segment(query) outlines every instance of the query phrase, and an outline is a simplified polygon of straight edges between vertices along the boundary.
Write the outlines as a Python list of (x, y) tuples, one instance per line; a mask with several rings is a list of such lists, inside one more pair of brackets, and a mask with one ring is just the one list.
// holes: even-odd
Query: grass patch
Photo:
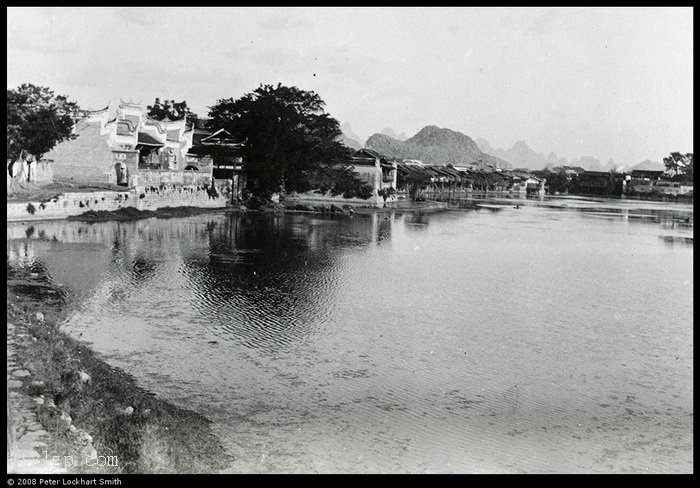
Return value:
[(86, 222), (129, 221), (156, 217), (159, 218), (172, 218), (183, 217), (208, 213), (219, 209), (197, 207), (181, 206), (179, 207), (165, 207), (155, 210), (140, 210), (134, 207), (126, 207), (113, 211), (88, 211), (80, 215), (67, 217), (67, 220)]

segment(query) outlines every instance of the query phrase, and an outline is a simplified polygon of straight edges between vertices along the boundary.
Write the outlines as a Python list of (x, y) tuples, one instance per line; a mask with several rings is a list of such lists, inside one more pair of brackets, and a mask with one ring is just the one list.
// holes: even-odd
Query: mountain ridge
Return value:
[(527, 168), (531, 170), (539, 170), (549, 167), (563, 166), (580, 167), (588, 171), (630, 171), (634, 169), (653, 169), (660, 170), (664, 169), (664, 164), (649, 160), (632, 165), (617, 164), (613, 159), (609, 159), (606, 164), (602, 164), (600, 160), (592, 156), (584, 156), (570, 160), (563, 157), (558, 157), (554, 152), (550, 152), (548, 156), (537, 152), (530, 148), (525, 141), (519, 140), (508, 150), (492, 147), (489, 142), (482, 138), (476, 138), (479, 149), (485, 153), (502, 158), (510, 162), (517, 168)]
[(480, 150), (475, 141), (468, 136), (460, 132), (445, 128), (441, 128), (434, 125), (429, 125), (424, 127), (412, 137), (402, 141), (381, 133), (373, 134), (367, 141), (367, 146), (387, 156), (402, 159), (418, 159), (427, 164), (445, 165), (450, 164), (457, 166), (476, 164), (481, 162), (503, 168), (513, 168), (511, 163), (498, 157), (487, 154)]

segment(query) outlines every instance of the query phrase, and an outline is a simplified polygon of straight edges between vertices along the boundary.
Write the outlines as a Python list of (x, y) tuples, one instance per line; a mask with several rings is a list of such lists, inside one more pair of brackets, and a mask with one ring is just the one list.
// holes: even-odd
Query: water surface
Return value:
[(165, 399), (208, 416), (234, 460), (228, 472), (294, 473), (299, 472), (385, 473), (692, 472), (693, 247), (692, 205), (581, 199), (532, 200), (470, 200), (445, 212), (421, 215), (395, 211), (370, 215), (339, 216), (300, 214), (213, 214), (180, 219), (101, 223), (51, 222), (8, 226), (8, 266), (41, 265), (68, 293), (71, 311), (63, 326), (72, 335), (89, 342), (109, 362), (132, 374), (142, 386)]

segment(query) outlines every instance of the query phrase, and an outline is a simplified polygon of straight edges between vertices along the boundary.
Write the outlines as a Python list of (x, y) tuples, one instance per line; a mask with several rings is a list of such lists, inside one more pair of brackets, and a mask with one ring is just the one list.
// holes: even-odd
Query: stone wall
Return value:
[(184, 186), (160, 185), (159, 187), (139, 188), (126, 191), (75, 192), (65, 193), (46, 202), (26, 202), (22, 203), (12, 202), (7, 202), (7, 222), (54, 219), (60, 219), (81, 214), (91, 210), (96, 211), (112, 211), (127, 207), (132, 207), (141, 210), (156, 210), (160, 208), (186, 206), (209, 208), (222, 208), (230, 205), (231, 199), (231, 180), (216, 181), (216, 193), (210, 187), (190, 185)]
[(210, 185), (212, 177), (210, 171), (200, 171), (186, 170), (181, 171), (171, 170), (160, 170), (138, 169), (138, 177), (136, 181), (136, 187), (148, 187), (152, 186), (156, 187), (163, 184), (168, 185)]
[(105, 136), (100, 135), (100, 122), (80, 122), (76, 127), (77, 138), (59, 143), (50, 151), (44, 155), (43, 159), (53, 164), (55, 180), (61, 182), (91, 184), (113, 184), (116, 176), (114, 169), (114, 156)]

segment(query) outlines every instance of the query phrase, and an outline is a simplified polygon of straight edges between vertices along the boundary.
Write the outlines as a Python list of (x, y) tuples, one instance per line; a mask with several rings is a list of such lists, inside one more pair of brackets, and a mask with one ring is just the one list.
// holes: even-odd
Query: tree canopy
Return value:
[(675, 177), (693, 180), (693, 153), (688, 153), (684, 155), (679, 152), (671, 152), (669, 157), (663, 157), (664, 164), (668, 172), (671, 173)]
[(49, 88), (26, 83), (15, 89), (7, 89), (7, 157), (14, 161), (25, 151), (39, 159), (59, 142), (77, 137), (72, 131), (75, 120), (79, 117), (80, 109), (76, 102), (69, 101), (66, 96), (56, 94)]
[(287, 191), (304, 191), (309, 189), (309, 177), (322, 166), (346, 161), (350, 151), (336, 139), (341, 135), (339, 122), (324, 111), (325, 103), (317, 93), (279, 84), (275, 87), (271, 85), (260, 85), (256, 90), (237, 99), (220, 99), (209, 111), (211, 129), (223, 128), (240, 140), (246, 140), (245, 165), (251, 189), (260, 194), (270, 194), (277, 191), (282, 187)]
[(192, 112), (185, 101), (177, 103), (173, 100), (169, 100), (165, 99), (162, 103), (160, 98), (155, 98), (153, 105), (147, 105), (147, 115), (151, 118), (158, 120), (180, 120), (185, 117), (187, 124), (193, 125), (196, 124), (199, 118), (196, 114)]

